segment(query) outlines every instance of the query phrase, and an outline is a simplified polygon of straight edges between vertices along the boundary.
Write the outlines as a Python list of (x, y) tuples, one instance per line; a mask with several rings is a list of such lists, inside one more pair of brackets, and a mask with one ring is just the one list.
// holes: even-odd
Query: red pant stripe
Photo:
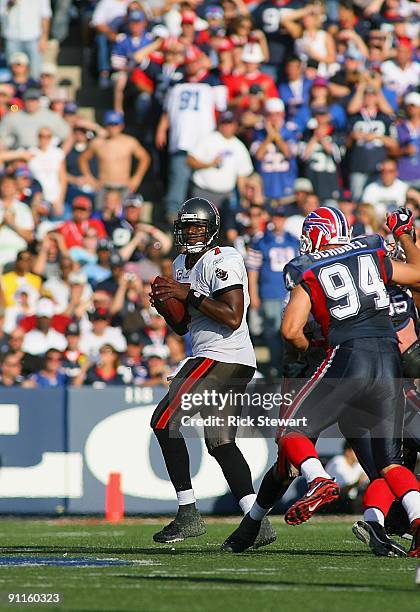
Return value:
[(302, 402), (313, 389), (314, 387), (325, 374), (332, 361), (338, 347), (336, 347), (327, 349), (327, 356), (312, 376), (297, 394), (292, 403), (287, 410), (283, 418), (291, 418)]
[(206, 357), (203, 362), (188, 376), (181, 386), (173, 399), (162, 414), (157, 423), (156, 429), (164, 429), (172, 416), (179, 406), (183, 394), (189, 392), (194, 383), (206, 373), (213, 364), (214, 360)]

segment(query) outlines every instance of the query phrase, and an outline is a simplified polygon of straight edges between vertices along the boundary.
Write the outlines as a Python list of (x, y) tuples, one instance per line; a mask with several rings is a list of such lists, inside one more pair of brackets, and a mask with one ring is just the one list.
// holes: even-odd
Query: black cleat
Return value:
[(384, 527), (377, 522), (369, 521), (357, 521), (352, 528), (353, 533), (359, 540), (368, 545), (376, 556), (397, 557), (403, 557), (407, 556), (407, 552), (403, 547), (393, 540), (388, 537)]
[[(262, 526), (262, 521), (254, 521), (247, 513), (238, 527), (225, 541), (221, 547), (222, 551), (238, 553), (242, 552), (249, 548), (253, 547), (256, 543), (258, 537)], [(259, 544), (262, 546), (266, 544)]]
[(397, 535), (401, 537), (405, 537), (403, 536), (410, 533), (410, 522), (407, 514), (400, 501), (395, 500), (392, 505), (385, 519), (385, 528), (388, 535)]
[(161, 530), (153, 535), (153, 541), (160, 543), (171, 543), (184, 541), (187, 538), (200, 536), (206, 533), (206, 526), (198, 510), (195, 508), (187, 512), (183, 512), (179, 510), (174, 520), (172, 521)]
[(416, 518), (411, 525), (411, 530), (413, 537), (412, 542), (408, 556), (416, 558), (420, 558), (420, 518)]
[(252, 549), (257, 549), (261, 547), (267, 546), (275, 542), (277, 538), (277, 534), (274, 528), (269, 521), (268, 517), (264, 517), (261, 522), (259, 532)]

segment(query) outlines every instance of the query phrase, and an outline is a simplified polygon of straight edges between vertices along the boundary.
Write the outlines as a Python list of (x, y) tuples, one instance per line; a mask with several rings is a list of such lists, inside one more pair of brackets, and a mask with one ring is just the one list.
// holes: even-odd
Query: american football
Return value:
[[(188, 313), (184, 303), (180, 300), (178, 298), (172, 297), (165, 301), (160, 300), (156, 297), (154, 297), (155, 305), (160, 314), (168, 314), (171, 319), (176, 323), (180, 323), (185, 321), (188, 315)], [(156, 288), (160, 286), (164, 280), (161, 276), (157, 276), (154, 281), (152, 285), (152, 292), (155, 293)]]

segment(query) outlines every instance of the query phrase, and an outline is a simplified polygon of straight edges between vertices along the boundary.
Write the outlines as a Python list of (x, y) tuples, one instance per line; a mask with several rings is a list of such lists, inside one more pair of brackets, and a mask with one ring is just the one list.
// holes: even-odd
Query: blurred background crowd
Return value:
[[(171, 225), (181, 203), (190, 195), (211, 199), (222, 213), (222, 244), (235, 246), (243, 254), (248, 269), (251, 301), (249, 323), (264, 375), (273, 376), (283, 373), (283, 349), (278, 332), (287, 294), (282, 279), (283, 266), (298, 253), (301, 224), (304, 216), (323, 204), (341, 208), (353, 228), (353, 236), (378, 232), (386, 236), (384, 220), (386, 212), (403, 205), (413, 209), (420, 238), (420, 182), (419, 3), (402, 0), (328, 0), (324, 3), (293, 0), (208, 0), (165, 1), (109, 0), (0, 0), (2, 47), (0, 59), (0, 380), (1, 386), (52, 387), (71, 385), (167, 385), (166, 377), (190, 350), (189, 337), (176, 337), (149, 303), (150, 283), (157, 274), (170, 275), (174, 252)], [(83, 78), (81, 88), (62, 76), (66, 48), (78, 49)]]

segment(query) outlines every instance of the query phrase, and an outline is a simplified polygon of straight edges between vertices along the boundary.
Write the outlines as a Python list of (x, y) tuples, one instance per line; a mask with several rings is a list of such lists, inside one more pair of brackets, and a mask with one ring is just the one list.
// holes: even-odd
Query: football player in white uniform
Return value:
[[(229, 423), (228, 417), (240, 416), (243, 403), (231, 400), (236, 394), (243, 393), (255, 371), (256, 361), (245, 317), (249, 304), (247, 275), (242, 256), (233, 247), (220, 247), (216, 245), (220, 224), (219, 214), (213, 203), (201, 198), (192, 198), (183, 204), (174, 225), (175, 242), (182, 252), (173, 262), (173, 277), (152, 286), (151, 300), (165, 318), (170, 326), (179, 334), (191, 333), (193, 356), (182, 365), (172, 381), (169, 391), (156, 408), (151, 424), (162, 450), (169, 476), (176, 492), (179, 508), (175, 519), (153, 536), (156, 542), (166, 543), (179, 541), (205, 533), (206, 527), (196, 507), (191, 480), (187, 447), (179, 429), (184, 417), (200, 412), (202, 418), (212, 416), (222, 419), (205, 427), (205, 440), (208, 451), (218, 462), (232, 492), (244, 513), (248, 511), (255, 498), (249, 466), (235, 442), (236, 426)], [(170, 298), (176, 298), (184, 302), (188, 313), (183, 323), (177, 325), (161, 304)], [(262, 546), (273, 542), (277, 536), (269, 523), (264, 521), (255, 545)], [(222, 394), (227, 401), (223, 407), (205, 401), (206, 392)], [(202, 405), (186, 407), (183, 398), (192, 395), (203, 398)]]

